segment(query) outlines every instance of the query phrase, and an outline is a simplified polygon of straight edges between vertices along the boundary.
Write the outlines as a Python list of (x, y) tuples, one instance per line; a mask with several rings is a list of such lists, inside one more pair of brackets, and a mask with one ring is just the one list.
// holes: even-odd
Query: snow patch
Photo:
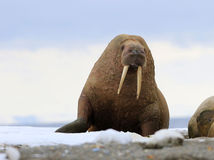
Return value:
[(186, 129), (163, 129), (158, 131), (153, 135), (152, 135), (149, 137), (143, 137), (135, 133), (131, 133), (132, 139), (133, 142), (137, 142), (142, 143), (148, 148), (160, 148), (166, 146), (179, 145), (183, 143), (184, 138), (183, 134), (187, 132), (183, 131)]
[(20, 154), (18, 150), (16, 148), (12, 147), (7, 147), (6, 150), (6, 154), (9, 160), (19, 160), (20, 158)]
[(146, 143), (147, 147), (152, 148), (157, 148), (167, 146), (181, 145), (183, 142), (184, 138), (182, 134), (176, 131), (165, 129), (164, 129), (157, 131), (154, 135), (153, 134)]
[(165, 129), (164, 129), (157, 131), (153, 136), (152, 134), (151, 138), (157, 141), (162, 141), (168, 139), (173, 139), (178, 138), (182, 139), (184, 138), (182, 134), (176, 131)]
[(114, 142), (122, 144), (127, 144), (133, 141), (132, 140), (132, 139), (130, 135), (124, 132), (119, 132), (115, 130), (111, 129), (109, 129), (105, 131), (100, 131), (98, 135), (96, 136), (95, 141), (95, 142), (104, 143), (104, 144)]
[(131, 134), (132, 142), (141, 143), (147, 143), (149, 141), (149, 137), (144, 137), (136, 133), (129, 132), (130, 136)]
[(132, 141), (131, 136), (130, 134), (122, 132), (119, 132), (111, 129), (104, 131), (93, 132), (79, 133), (68, 134), (62, 133), (54, 133), (57, 128), (53, 128), (31, 127), (10, 127), (2, 126), (4, 127), (0, 127), (0, 144), (19, 145), (39, 146), (42, 145), (56, 145), (60, 144), (71, 145), (80, 145), (86, 143), (98, 143), (96, 142), (107, 143), (114, 142), (124, 144), (128, 143)]
[(173, 143), (177, 140), (183, 139), (183, 137), (179, 130), (180, 129), (174, 130), (161, 130), (157, 132), (152, 136), (150, 138), (141, 136), (135, 133), (127, 132), (119, 132), (115, 130), (111, 129), (104, 131), (93, 132), (79, 133), (68, 134), (62, 133), (54, 133), (57, 128), (39, 127), (20, 127), (2, 126), (0, 129), (0, 144), (15, 145), (27, 145), (31, 146), (50, 145), (55, 145), (62, 144), (74, 146), (75, 145), (80, 145), (86, 143), (104, 143), (104, 144), (113, 142), (117, 143), (124, 144), (135, 142), (145, 143), (149, 145), (152, 144), (158, 144), (162, 145), (168, 143)]
[(8, 160), (6, 158), (6, 154), (4, 153), (0, 153), (0, 160)]

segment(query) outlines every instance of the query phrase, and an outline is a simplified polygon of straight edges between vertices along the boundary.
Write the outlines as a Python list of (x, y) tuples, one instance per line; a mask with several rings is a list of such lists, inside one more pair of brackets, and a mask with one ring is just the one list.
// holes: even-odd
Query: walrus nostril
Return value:
[(130, 51), (132, 52), (131, 53), (134, 55), (145, 55), (145, 54), (144, 50), (134, 49)]
[(123, 51), (125, 47), (126, 46), (122, 45), (121, 50)]
[(136, 50), (132, 50), (132, 53), (135, 54), (139, 54), (139, 51), (135, 49)]

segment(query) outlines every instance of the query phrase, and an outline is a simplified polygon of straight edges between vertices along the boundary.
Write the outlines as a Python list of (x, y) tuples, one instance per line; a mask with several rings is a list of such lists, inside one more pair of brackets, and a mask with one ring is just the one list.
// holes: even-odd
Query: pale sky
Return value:
[(77, 109), (77, 101), (89, 73), (94, 63), (102, 53), (109, 41), (117, 35), (123, 33), (140, 35), (146, 40), (152, 52), (155, 61), (156, 81), (159, 87), (165, 96), (169, 107), (171, 117), (180, 117), (191, 116), (202, 101), (214, 94), (214, 76), (213, 71), (214, 65), (213, 61), (214, 57), (214, 20), (213, 1), (172, 1), (168, 0), (156, 1), (152, 0), (148, 1), (138, 0), (127, 1), (117, 0), (108, 0), (52, 1), (48, 1), (9, 0), (7, 1), (0, 1), (0, 91), (0, 124), (4, 123), (41, 122), (57, 122), (70, 121), (76, 119)]

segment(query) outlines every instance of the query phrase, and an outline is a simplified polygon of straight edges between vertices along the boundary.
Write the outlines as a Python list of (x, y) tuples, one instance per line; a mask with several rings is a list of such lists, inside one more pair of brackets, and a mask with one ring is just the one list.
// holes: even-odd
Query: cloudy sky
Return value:
[(0, 1), (0, 106), (1, 110), (0, 115), (0, 124), (11, 123), (57, 122), (70, 121), (76, 118), (78, 98), (90, 71), (94, 63), (101, 54), (110, 40), (117, 35), (122, 33), (140, 35), (146, 40), (152, 52), (155, 61), (156, 73), (156, 80), (159, 87), (165, 96), (169, 106), (171, 117), (182, 117), (191, 116), (202, 101), (208, 97), (214, 95), (214, 76), (213, 72), (214, 66), (214, 20), (213, 1), (182, 0), (178, 1), (164, 0), (157, 1), (153, 0), (132, 0), (128, 1), (120, 0), (63, 0), (59, 1), (51, 0), (31, 0), (8, 0), (6, 1)]

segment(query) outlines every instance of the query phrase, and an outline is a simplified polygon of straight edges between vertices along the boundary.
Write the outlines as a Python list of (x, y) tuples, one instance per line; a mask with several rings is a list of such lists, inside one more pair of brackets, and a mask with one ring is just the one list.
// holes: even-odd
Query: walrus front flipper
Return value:
[(91, 106), (89, 100), (86, 95), (83, 94), (85, 93), (82, 93), (79, 99), (78, 104), (78, 117), (77, 115), (78, 119), (56, 130), (56, 132), (69, 133), (77, 133), (86, 132), (89, 128), (91, 125), (91, 117), (92, 111)]
[(85, 132), (87, 131), (89, 127), (86, 121), (87, 120), (81, 119), (80, 118), (76, 120), (70, 123), (69, 123), (66, 125), (56, 130), (55, 132), (70, 133), (76, 133)]

